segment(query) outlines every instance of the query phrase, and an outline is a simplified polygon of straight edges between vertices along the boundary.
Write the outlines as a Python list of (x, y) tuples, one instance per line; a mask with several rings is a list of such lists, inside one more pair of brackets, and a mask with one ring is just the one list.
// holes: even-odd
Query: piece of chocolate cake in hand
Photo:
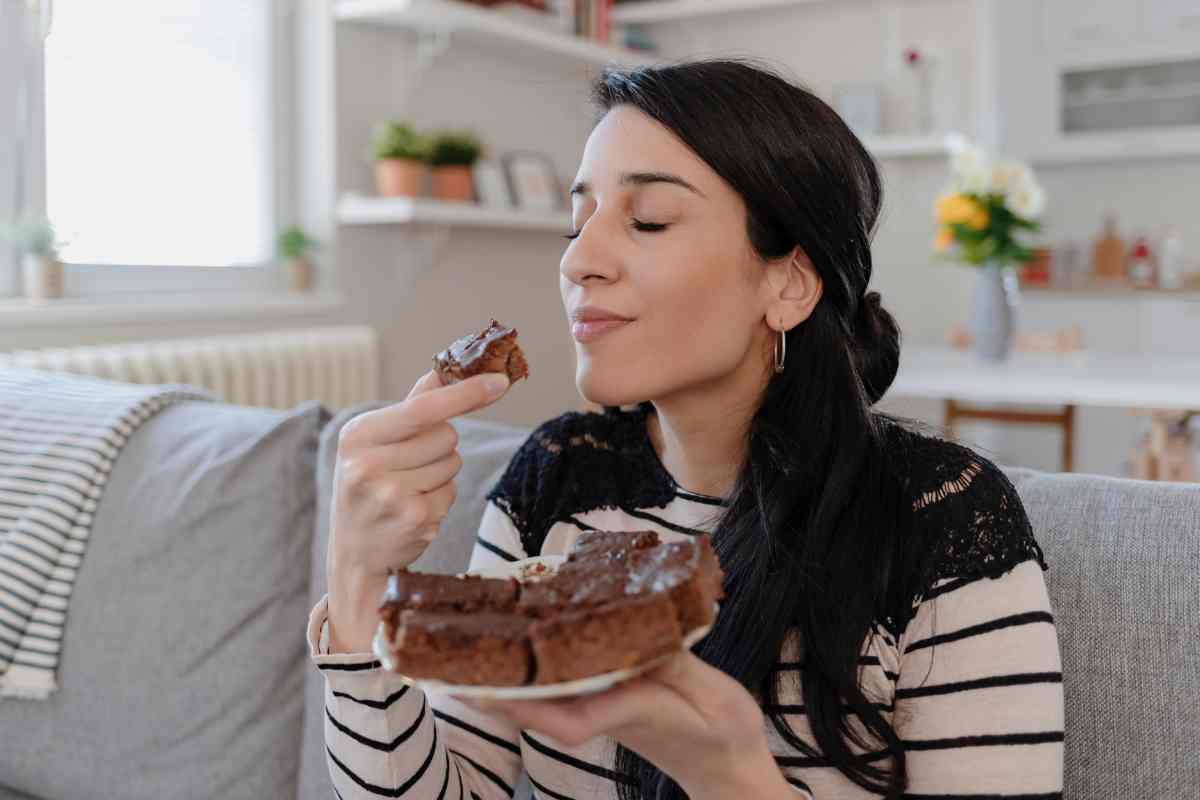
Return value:
[(446, 386), (481, 373), (494, 372), (506, 374), (511, 384), (528, 376), (528, 365), (517, 340), (517, 329), (503, 326), (493, 318), (484, 330), (456, 340), (449, 347), (433, 357), (434, 368)]
[(533, 664), (529, 636), (530, 620), (517, 615), (491, 612), (462, 613), (458, 612), (431, 612), (408, 609), (399, 614), (397, 634), (389, 651), (394, 670), (412, 678), (427, 678), (460, 685), (518, 686), (528, 684), (533, 676)]

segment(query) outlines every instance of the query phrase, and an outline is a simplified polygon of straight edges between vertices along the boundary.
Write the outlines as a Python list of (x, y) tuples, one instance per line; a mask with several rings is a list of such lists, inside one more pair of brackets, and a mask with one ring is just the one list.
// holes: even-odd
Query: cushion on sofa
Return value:
[(68, 613), (59, 691), (46, 701), (0, 700), (0, 796), (146, 798), (282, 798), (295, 797), (306, 669), (304, 625), (309, 606), (308, 579), (315, 503), (313, 479), (319, 432), (329, 416), (318, 404), (307, 404), (287, 412), (190, 401), (167, 409), (145, 423), (131, 438), (118, 459), (100, 503)]
[(1200, 546), (1200, 485), (1156, 483), (1074, 474), (1050, 474), (1024, 469), (1008, 469), (1026, 508), (1050, 568), (1046, 574), (1063, 660), (1065, 707), (1065, 798), (1139, 797), (1186, 800), (1200, 796), (1200, 760), (1195, 749), (1200, 737)]

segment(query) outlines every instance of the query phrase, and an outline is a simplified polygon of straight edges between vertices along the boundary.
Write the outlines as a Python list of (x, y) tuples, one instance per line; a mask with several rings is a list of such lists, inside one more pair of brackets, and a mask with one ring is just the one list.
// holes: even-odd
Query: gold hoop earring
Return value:
[(786, 332), (782, 327), (782, 320), (779, 341), (775, 348), (775, 374), (784, 372), (784, 364), (786, 357)]

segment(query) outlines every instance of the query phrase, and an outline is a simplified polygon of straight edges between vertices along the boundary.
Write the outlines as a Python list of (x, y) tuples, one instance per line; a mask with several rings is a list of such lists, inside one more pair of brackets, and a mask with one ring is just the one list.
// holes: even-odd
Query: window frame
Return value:
[[(282, 291), (285, 285), (273, 258), (251, 265), (205, 266), (162, 264), (147, 265), (95, 264), (64, 262), (64, 279), (68, 294), (75, 298), (95, 298), (100, 301), (162, 293)], [(295, 66), (295, 0), (265, 0), (269, 19), (271, 113), (269, 117), (272, 193), (270, 229), (275, 232), (297, 221), (300, 209), (294, 186), (296, 97)], [(28, 171), (25, 207), (44, 215), (46, 211), (45, 54), (39, 47), (32, 57), (30, 134), (26, 165)], [(17, 295), (17, 266), (10, 253), (0, 253), (0, 297)], [(9, 97), (15, 107), (15, 80), (12, 87), (0, 81), (0, 103)], [(0, 174), (16, 174), (6, 168), (5, 159), (15, 158), (15, 146), (0, 154)], [(0, 76), (10, 66), (0, 51)], [(12, 210), (0, 199), (0, 214)], [(48, 0), (38, 0), (37, 4), (53, 8)], [(0, 0), (22, 4), (27, 0)], [(19, 53), (10, 56), (19, 65)], [(11, 187), (0, 187), (12, 195)]]

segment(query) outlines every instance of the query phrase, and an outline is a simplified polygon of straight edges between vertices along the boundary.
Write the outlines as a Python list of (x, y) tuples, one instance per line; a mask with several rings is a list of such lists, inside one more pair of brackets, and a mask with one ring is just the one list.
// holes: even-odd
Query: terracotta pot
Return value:
[(62, 297), (64, 279), (62, 263), (56, 259), (44, 256), (25, 254), (23, 261), (24, 292), (29, 301), (40, 302), (50, 299)]
[(474, 202), (474, 194), (471, 167), (463, 165), (448, 165), (435, 167), (432, 172), (432, 192), (434, 197), (440, 200), (456, 202)]
[(376, 163), (375, 172), (378, 195), (390, 197), (414, 197), (420, 195), (427, 168), (425, 162), (409, 159), (378, 159)]
[(303, 256), (287, 259), (286, 268), (289, 289), (296, 291), (307, 291), (313, 287), (315, 270), (311, 262)]

